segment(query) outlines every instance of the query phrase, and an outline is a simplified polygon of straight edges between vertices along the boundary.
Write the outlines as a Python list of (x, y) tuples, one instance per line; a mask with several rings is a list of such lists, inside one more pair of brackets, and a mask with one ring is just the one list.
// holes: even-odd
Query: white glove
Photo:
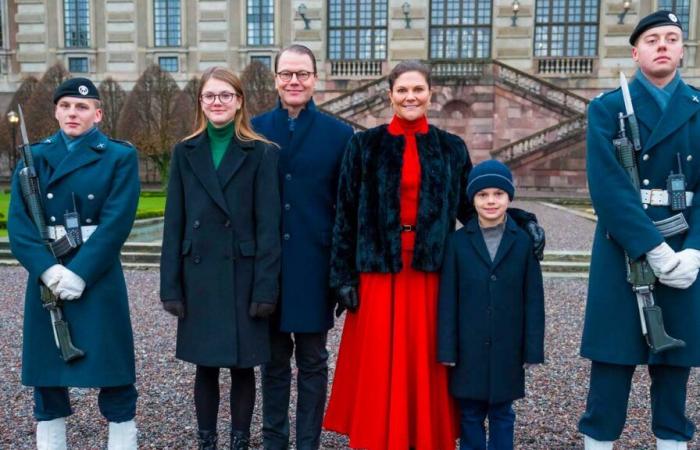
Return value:
[(85, 288), (85, 283), (83, 279), (73, 272), (64, 267), (63, 269), (61, 278), (56, 288), (56, 294), (63, 300), (75, 300), (81, 296)]
[(675, 269), (680, 263), (680, 259), (677, 254), (667, 243), (663, 242), (653, 249), (646, 253), (646, 258), (654, 273), (658, 277)]
[(55, 264), (49, 268), (42, 273), (40, 277), (41, 281), (49, 288), (54, 295), (57, 295), (56, 290), (57, 285), (58, 285), (65, 267), (59, 264)]
[(659, 281), (668, 286), (679, 289), (686, 289), (694, 283), (697, 277), (700, 267), (700, 251), (693, 249), (686, 249), (677, 253), (680, 261), (679, 265), (671, 271), (659, 276)]

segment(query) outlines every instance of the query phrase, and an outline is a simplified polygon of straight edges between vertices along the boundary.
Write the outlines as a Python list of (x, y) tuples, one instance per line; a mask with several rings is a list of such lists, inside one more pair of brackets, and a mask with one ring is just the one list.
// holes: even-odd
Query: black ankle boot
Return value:
[(199, 450), (217, 450), (217, 442), (218, 440), (216, 431), (198, 431), (198, 438)]
[(231, 450), (249, 450), (249, 433), (244, 432), (240, 431), (236, 431), (232, 430), (231, 433)]

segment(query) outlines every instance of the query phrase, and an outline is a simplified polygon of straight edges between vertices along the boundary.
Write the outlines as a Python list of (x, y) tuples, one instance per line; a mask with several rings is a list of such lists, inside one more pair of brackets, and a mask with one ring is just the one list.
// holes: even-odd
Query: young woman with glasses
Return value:
[(249, 431), (255, 399), (254, 367), (269, 361), (270, 355), (267, 318), (274, 311), (277, 300), (280, 263), (280, 206), (277, 171), (278, 149), (252, 130), (245, 106), (245, 97), (240, 80), (228, 69), (215, 67), (204, 72), (199, 91), (194, 132), (176, 145), (173, 151), (166, 207), (161, 263), (161, 299), (165, 310), (178, 317), (176, 358), (197, 364), (194, 391), (200, 449), (215, 449), (217, 442), (217, 416), (219, 405), (219, 371), (223, 366), (231, 371), (231, 449), (248, 449)]

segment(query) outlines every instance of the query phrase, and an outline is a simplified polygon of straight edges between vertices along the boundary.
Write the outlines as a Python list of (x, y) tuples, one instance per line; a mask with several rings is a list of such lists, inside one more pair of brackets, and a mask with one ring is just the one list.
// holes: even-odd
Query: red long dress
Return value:
[[(453, 450), (458, 433), (457, 414), (448, 390), (448, 369), (437, 362), (436, 351), (437, 302), (439, 282), (438, 273), (417, 271), (411, 268), (415, 232), (401, 232), (403, 268), (400, 273), (361, 273), (359, 280), (360, 307), (357, 313), (347, 313), (328, 409), (324, 421), (324, 428), (350, 436), (350, 447), (374, 450), (407, 450), (411, 447), (417, 450)], [(428, 133), (426, 117), (410, 123), (395, 116), (387, 129), (393, 135), (404, 135), (406, 140), (400, 190), (401, 224), (416, 225), (421, 171), (414, 133)]]

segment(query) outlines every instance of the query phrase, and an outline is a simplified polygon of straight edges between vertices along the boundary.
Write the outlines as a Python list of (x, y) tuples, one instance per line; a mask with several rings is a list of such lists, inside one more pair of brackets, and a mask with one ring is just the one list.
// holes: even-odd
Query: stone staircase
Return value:
[[(541, 264), (544, 276), (555, 278), (574, 278), (587, 277), (590, 258), (590, 252), (580, 251), (546, 251), (544, 260)], [(159, 264), (161, 247), (161, 243), (150, 243), (128, 242), (122, 247), (121, 260), (125, 269), (140, 270), (146, 270), (151, 269), (158, 270)], [(20, 265), (11, 254), (7, 238), (1, 238), (0, 243), (0, 266), (15, 266)]]

